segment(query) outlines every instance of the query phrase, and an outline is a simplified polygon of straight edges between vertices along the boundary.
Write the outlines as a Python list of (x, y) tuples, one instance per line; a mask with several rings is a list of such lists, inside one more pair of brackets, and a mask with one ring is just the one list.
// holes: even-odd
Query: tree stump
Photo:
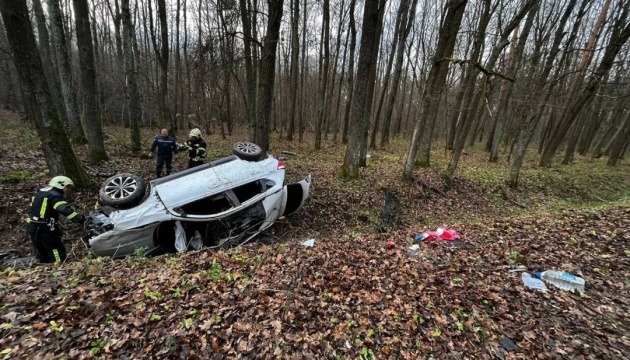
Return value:
[(380, 228), (381, 232), (388, 232), (394, 230), (398, 226), (399, 218), (400, 207), (400, 203), (398, 199), (390, 190), (385, 193), (383, 209), (381, 215), (381, 223)]

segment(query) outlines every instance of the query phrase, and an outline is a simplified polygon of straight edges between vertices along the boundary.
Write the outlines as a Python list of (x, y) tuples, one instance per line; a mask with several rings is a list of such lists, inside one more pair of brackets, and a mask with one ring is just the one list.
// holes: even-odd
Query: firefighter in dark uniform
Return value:
[(28, 215), (26, 229), (31, 238), (37, 256), (42, 263), (60, 263), (66, 260), (66, 250), (62, 242), (62, 231), (58, 224), (59, 214), (76, 223), (82, 224), (85, 220), (83, 216), (74, 211), (69, 205), (64, 197), (64, 193), (68, 193), (74, 185), (70, 178), (63, 176), (55, 176), (49, 183), (49, 187), (40, 190), (33, 196), (27, 212)]
[(192, 168), (199, 165), (203, 164), (204, 159), (206, 156), (207, 143), (202, 139), (201, 131), (197, 128), (191, 130), (189, 134), (189, 139), (181, 147), (188, 150), (189, 157), (188, 168)]
[(156, 176), (158, 178), (162, 177), (162, 170), (165, 164), (166, 166), (166, 174), (167, 176), (171, 174), (172, 166), (172, 162), (173, 154), (177, 152), (177, 148), (176, 139), (170, 136), (168, 130), (162, 128), (161, 133), (162, 134), (155, 137), (148, 156), (152, 156), (153, 153), (157, 147), (157, 151)]

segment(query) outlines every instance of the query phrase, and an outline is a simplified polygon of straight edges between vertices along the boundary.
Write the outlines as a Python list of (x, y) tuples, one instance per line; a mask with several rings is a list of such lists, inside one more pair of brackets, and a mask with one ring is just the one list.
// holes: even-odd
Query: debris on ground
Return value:
[(315, 243), (315, 239), (311, 238), (312, 239), (309, 239), (301, 243), (303, 246), (308, 247), (313, 247)]

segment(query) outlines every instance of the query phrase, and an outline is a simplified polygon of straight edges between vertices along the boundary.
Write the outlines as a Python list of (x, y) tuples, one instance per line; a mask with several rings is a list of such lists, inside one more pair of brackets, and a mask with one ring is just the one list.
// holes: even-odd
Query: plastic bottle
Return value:
[(531, 277), (528, 273), (524, 272), (522, 274), (522, 280), (525, 286), (535, 289), (546, 291), (548, 290), (544, 283), (539, 279)]
[(534, 273), (534, 277), (544, 280), (548, 282), (558, 288), (569, 291), (573, 292), (576, 290), (581, 293), (584, 293), (585, 285), (585, 281), (584, 279), (565, 272), (555, 271), (549, 270), (547, 271)]

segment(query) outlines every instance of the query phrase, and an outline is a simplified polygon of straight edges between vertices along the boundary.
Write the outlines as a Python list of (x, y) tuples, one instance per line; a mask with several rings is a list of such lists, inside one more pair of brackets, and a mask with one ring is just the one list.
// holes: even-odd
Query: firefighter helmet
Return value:
[(49, 185), (55, 188), (62, 190), (67, 186), (74, 186), (74, 185), (73, 181), (69, 178), (65, 176), (55, 176), (57, 177), (53, 177), (49, 183)]
[(189, 134), (190, 137), (194, 137), (201, 138), (202, 136), (201, 131), (197, 128), (195, 128), (191, 130)]

